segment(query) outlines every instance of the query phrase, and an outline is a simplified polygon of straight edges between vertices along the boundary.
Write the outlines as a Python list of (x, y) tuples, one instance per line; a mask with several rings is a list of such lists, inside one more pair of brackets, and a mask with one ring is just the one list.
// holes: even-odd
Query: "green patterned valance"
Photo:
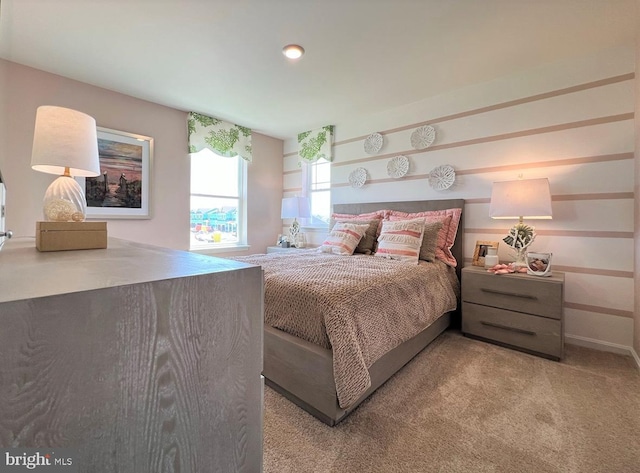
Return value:
[(194, 153), (198, 152), (207, 147), (221, 156), (233, 157), (237, 155), (249, 162), (252, 162), (252, 131), (248, 128), (226, 122), (222, 120), (193, 112), (190, 111), (188, 121), (189, 145), (189, 152)]
[(316, 130), (309, 131), (298, 134), (299, 152), (298, 150), (299, 161), (314, 162), (321, 158), (331, 161), (333, 160), (332, 149), (334, 130), (334, 125), (328, 125)]

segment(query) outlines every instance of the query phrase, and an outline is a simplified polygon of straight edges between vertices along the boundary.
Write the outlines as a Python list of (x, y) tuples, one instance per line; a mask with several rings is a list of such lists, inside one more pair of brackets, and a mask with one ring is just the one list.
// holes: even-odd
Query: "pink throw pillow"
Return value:
[(438, 259), (453, 267), (457, 267), (457, 262), (450, 250), (455, 240), (462, 211), (463, 210), (459, 208), (447, 209), (412, 213), (402, 212), (393, 210), (388, 212), (388, 220), (394, 220), (409, 219), (423, 217), (427, 222), (441, 221), (443, 225), (438, 235), (438, 242), (435, 254)]

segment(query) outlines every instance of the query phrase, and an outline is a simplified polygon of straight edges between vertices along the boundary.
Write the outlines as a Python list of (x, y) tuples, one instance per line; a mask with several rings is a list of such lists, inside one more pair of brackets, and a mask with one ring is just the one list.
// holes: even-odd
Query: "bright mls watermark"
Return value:
[(19, 472), (25, 472), (29, 471), (55, 473), (78, 473), (77, 451), (73, 449), (63, 448), (59, 449), (49, 448), (12, 448), (10, 449), (0, 449), (0, 473)]

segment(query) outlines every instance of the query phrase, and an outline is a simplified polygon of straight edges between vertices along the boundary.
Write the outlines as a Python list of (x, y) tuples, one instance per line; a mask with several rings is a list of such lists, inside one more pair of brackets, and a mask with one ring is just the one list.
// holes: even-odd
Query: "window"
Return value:
[(311, 202), (311, 216), (306, 226), (313, 227), (325, 227), (329, 226), (331, 203), (330, 204), (331, 194), (330, 188), (331, 182), (331, 173), (330, 162), (322, 158), (312, 163), (303, 164), (303, 193), (309, 197)]
[(227, 157), (221, 156), (206, 148), (199, 152), (191, 155), (190, 238), (190, 249), (233, 247), (246, 244), (245, 205), (246, 161), (238, 157)]

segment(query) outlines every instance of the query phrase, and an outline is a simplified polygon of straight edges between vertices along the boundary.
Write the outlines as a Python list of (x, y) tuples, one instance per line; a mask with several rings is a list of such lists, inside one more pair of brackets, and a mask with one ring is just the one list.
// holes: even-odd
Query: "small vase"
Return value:
[(485, 268), (491, 268), (495, 266), (499, 263), (499, 259), (497, 253), (497, 248), (493, 247), (489, 247), (488, 249), (487, 247), (487, 253), (485, 256)]

